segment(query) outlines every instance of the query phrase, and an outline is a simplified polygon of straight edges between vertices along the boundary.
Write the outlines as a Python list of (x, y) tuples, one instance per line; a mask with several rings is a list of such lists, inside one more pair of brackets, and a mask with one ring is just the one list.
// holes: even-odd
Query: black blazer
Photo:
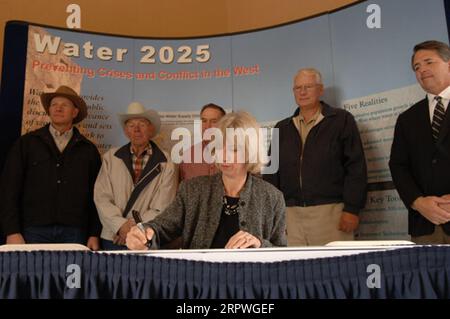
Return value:
[[(426, 97), (398, 116), (396, 124), (389, 165), (394, 183), (402, 200), (408, 209), (409, 213), (409, 233), (413, 236), (419, 236), (431, 234), (434, 230), (434, 224), (429, 221), (418, 212), (411, 208), (413, 201), (420, 196), (441, 196), (450, 193), (450, 113), (447, 107), (445, 119), (438, 139), (435, 144), (432, 137), (431, 123), (428, 102)], [(450, 234), (450, 221), (442, 226), (446, 234)]]
[(8, 235), (22, 232), (25, 227), (50, 225), (55, 224), (79, 227), (86, 230), (88, 236), (100, 236), (101, 225), (93, 198), (94, 185), (101, 163), (101, 157), (95, 145), (85, 137), (74, 126), (72, 138), (62, 153), (58, 150), (49, 130), (49, 124), (41, 128), (21, 136), (9, 152), (0, 181), (0, 214), (4, 235)]

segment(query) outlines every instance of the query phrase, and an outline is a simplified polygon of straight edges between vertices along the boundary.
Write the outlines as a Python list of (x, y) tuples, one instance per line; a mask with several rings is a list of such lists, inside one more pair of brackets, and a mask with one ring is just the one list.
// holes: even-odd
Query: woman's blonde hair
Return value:
[[(250, 113), (243, 111), (238, 111), (229, 113), (222, 117), (216, 126), (222, 133), (224, 142), (233, 138), (235, 149), (240, 149), (243, 145), (245, 153), (245, 165), (247, 172), (254, 174), (260, 174), (263, 163), (261, 156), (266, 156), (265, 150), (260, 148), (264, 146), (261, 134), (260, 126), (255, 119)], [(234, 132), (233, 136), (226, 136), (231, 133), (226, 129), (235, 129), (231, 131)]]

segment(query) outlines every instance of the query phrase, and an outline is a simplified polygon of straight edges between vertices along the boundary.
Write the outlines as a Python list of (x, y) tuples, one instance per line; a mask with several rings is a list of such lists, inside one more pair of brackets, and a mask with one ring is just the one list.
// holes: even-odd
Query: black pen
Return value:
[(146, 227), (144, 225), (140, 216), (140, 213), (136, 210), (132, 210), (132, 215), (136, 224), (136, 225), (144, 234), (147, 240), (146, 244), (145, 245), (150, 249), (152, 245), (152, 240), (147, 239), (146, 231)]

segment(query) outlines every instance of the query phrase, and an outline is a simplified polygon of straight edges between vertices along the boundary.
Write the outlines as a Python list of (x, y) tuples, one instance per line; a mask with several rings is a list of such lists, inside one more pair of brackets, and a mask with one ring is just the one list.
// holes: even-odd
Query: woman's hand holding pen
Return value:
[(129, 232), (128, 233), (126, 239), (126, 243), (127, 247), (131, 250), (146, 250), (148, 249), (147, 244), (153, 237), (154, 235), (154, 231), (151, 227), (141, 228), (137, 226), (133, 226)]

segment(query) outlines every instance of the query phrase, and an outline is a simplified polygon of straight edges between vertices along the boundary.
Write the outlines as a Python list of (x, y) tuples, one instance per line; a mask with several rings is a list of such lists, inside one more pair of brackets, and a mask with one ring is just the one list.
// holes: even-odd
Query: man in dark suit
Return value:
[(426, 98), (420, 101), (404, 112), (397, 119), (389, 164), (393, 180), (401, 198), (409, 211), (409, 232), (414, 242), (422, 244), (450, 244), (450, 115), (448, 109), (450, 97), (450, 49), (447, 44), (437, 41), (426, 41), (415, 46), (411, 62), (418, 82), (427, 94)]

